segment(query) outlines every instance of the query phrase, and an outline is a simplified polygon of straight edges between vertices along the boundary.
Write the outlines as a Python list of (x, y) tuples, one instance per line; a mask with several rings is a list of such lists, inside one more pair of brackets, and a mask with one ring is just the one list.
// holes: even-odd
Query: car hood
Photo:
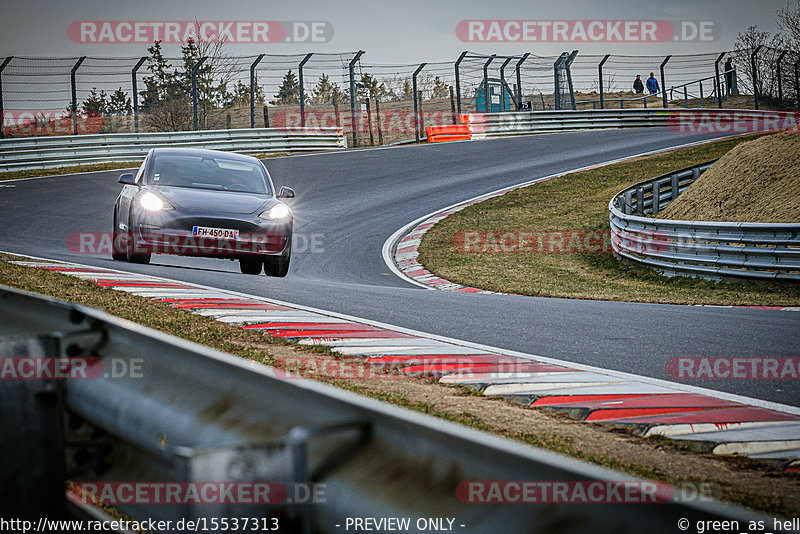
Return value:
[(252, 214), (270, 202), (271, 197), (266, 195), (240, 192), (207, 190), (178, 187), (159, 187), (154, 189), (169, 201), (173, 206), (199, 212), (227, 213), (236, 214)]

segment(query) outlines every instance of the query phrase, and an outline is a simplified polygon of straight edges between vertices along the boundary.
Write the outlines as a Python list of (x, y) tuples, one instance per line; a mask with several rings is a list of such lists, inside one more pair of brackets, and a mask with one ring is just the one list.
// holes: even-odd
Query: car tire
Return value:
[(259, 275), (262, 269), (263, 263), (261, 260), (245, 259), (239, 259), (240, 270), (242, 274), (253, 275)]
[(278, 257), (271, 257), (264, 260), (264, 271), (267, 276), (276, 277), (285, 277), (288, 273), (291, 257), (291, 242), (290, 240), (286, 256)]
[(119, 238), (120, 231), (117, 218), (117, 209), (114, 210), (113, 225), (113, 230), (111, 235), (112, 241), (112, 259), (116, 261), (126, 261), (127, 259), (126, 249), (127, 245), (127, 241), (123, 244), (120, 243), (120, 236)]
[(128, 236), (128, 240), (126, 249), (127, 261), (131, 263), (142, 264), (149, 264), (151, 259), (151, 253), (147, 252), (143, 253), (135, 253), (134, 251), (136, 247), (134, 233), (134, 228), (131, 221), (131, 216), (129, 220), (127, 236)]

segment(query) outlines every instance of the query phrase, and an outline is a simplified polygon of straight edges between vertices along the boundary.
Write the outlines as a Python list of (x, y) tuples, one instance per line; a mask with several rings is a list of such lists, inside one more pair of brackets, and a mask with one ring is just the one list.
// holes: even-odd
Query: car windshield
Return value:
[(183, 155), (164, 154), (156, 155), (146, 183), (152, 185), (253, 193), (262, 194), (270, 194), (266, 171), (259, 162), (250, 162), (237, 159), (221, 157), (212, 157), (204, 155)]

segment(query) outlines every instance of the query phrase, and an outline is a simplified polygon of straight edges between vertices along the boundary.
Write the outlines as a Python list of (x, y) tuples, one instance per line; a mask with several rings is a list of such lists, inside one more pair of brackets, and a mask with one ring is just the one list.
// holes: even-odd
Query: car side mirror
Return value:
[(295, 198), (295, 193), (293, 189), (285, 186), (281, 186), (279, 193), (276, 198)]
[(129, 185), (135, 185), (135, 177), (133, 173), (127, 173), (120, 175), (118, 181), (120, 184)]

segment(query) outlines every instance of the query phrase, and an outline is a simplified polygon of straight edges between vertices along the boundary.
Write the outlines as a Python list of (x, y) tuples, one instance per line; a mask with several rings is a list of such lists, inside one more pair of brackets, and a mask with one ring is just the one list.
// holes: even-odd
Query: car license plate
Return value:
[(239, 230), (205, 227), (197, 226), (193, 226), (192, 235), (196, 237), (211, 237), (219, 239), (227, 239), (238, 240), (239, 236)]

